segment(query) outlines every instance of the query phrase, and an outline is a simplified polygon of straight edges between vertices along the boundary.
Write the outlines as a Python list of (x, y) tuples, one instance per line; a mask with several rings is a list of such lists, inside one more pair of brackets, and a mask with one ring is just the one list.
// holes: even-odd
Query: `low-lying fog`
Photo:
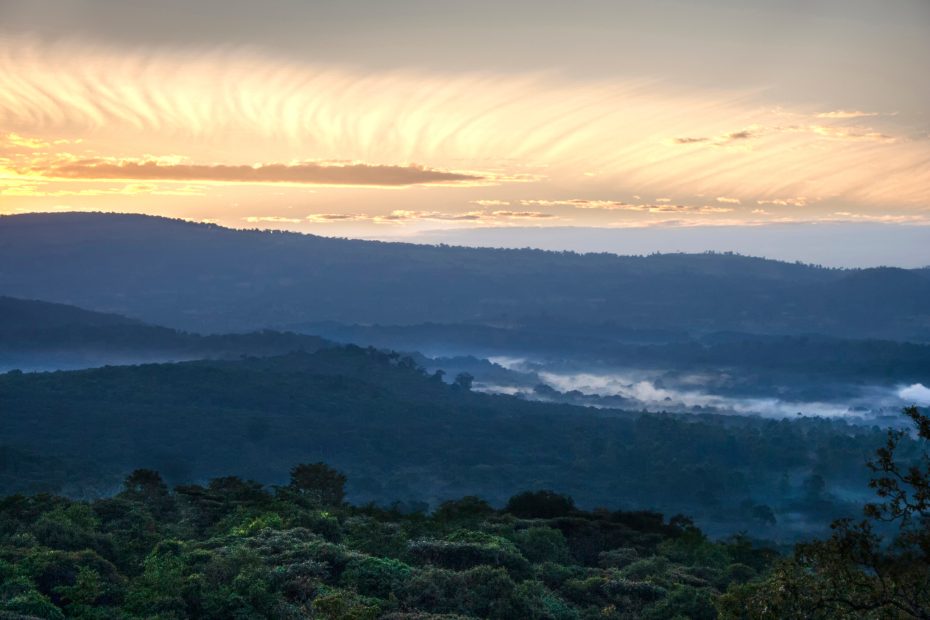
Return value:
[(491, 357), (489, 362), (510, 372), (489, 376), (477, 372), (474, 389), (486, 392), (519, 395), (527, 399), (651, 411), (724, 413), (778, 417), (798, 416), (839, 417), (867, 423), (894, 420), (905, 405), (930, 405), (930, 389), (921, 383), (894, 385), (829, 384), (813, 381), (790, 385), (757, 382), (755, 377), (739, 377), (724, 371), (704, 371), (688, 373), (625, 368), (588, 370), (558, 368), (521, 358)]

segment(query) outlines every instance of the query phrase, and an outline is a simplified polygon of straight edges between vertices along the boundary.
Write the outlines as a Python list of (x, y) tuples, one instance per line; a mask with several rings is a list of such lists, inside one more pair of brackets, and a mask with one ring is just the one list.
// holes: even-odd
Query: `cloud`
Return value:
[(668, 198), (659, 198), (656, 203), (629, 203), (621, 201), (576, 199), (552, 200), (543, 199), (527, 200), (521, 200), (520, 204), (524, 206), (539, 206), (548, 207), (565, 206), (580, 209), (589, 209), (657, 213), (680, 213), (709, 214), (730, 212), (734, 209), (714, 206), (697, 206), (677, 204), (670, 204)]
[(562, 206), (585, 209), (621, 210), (633, 206), (627, 203), (619, 201), (605, 200), (571, 199), (554, 200), (550, 199), (526, 199), (518, 201), (521, 206), (555, 207)]
[(298, 218), (293, 218), (274, 216), (249, 216), (242, 219), (250, 223), (300, 223), (302, 220)]
[(893, 142), (896, 140), (893, 136), (881, 132), (875, 131), (867, 127), (846, 127), (826, 125), (810, 125), (809, 130), (815, 134), (822, 137), (834, 140), (861, 141), (888, 142)]
[(366, 220), (369, 216), (354, 214), (330, 213), (321, 213), (319, 214), (313, 214), (306, 216), (306, 220), (312, 223), (337, 223), (342, 222)]
[(200, 181), (238, 183), (282, 183), (323, 185), (404, 186), (482, 180), (480, 176), (435, 170), (416, 165), (403, 166), (356, 163), (340, 164), (309, 162), (290, 164), (273, 163), (252, 165), (195, 164), (166, 163), (150, 160), (125, 160), (85, 159), (52, 164), (45, 167), (33, 167), (28, 172), (48, 178), (72, 179), (76, 180), (125, 179), (160, 181)]
[(726, 146), (732, 143), (751, 139), (757, 136), (757, 132), (749, 129), (742, 130), (720, 134), (715, 137), (705, 136), (695, 136), (677, 137), (672, 140), (672, 144), (683, 145), (688, 145), (706, 143), (719, 147)]
[(737, 205), (741, 204), (741, 200), (738, 198), (728, 197), (724, 196), (720, 196), (716, 198), (716, 202), (731, 204), (737, 204)]
[(556, 218), (557, 216), (553, 214), (550, 214), (537, 211), (494, 211), (491, 215), (498, 217), (503, 217), (517, 219), (543, 219)]
[(924, 214), (873, 214), (857, 213), (845, 211), (838, 211), (833, 213), (833, 217), (823, 219), (830, 221), (848, 221), (871, 222), (896, 224), (930, 224), (930, 217)]
[[(69, 144), (73, 142), (71, 140), (63, 139), (58, 139), (50, 141), (33, 137), (26, 137), (14, 132), (9, 132), (4, 139), (7, 144), (15, 147), (19, 147), (27, 149), (43, 149), (58, 145)], [(81, 142), (79, 140), (74, 142)]]
[(401, 210), (395, 210), (387, 215), (378, 215), (371, 218), (373, 222), (393, 222), (415, 220), (463, 221), (474, 221), (482, 219), (484, 212), (475, 211), (463, 213), (446, 213), (431, 211)]
[(470, 204), (474, 204), (480, 206), (486, 207), (503, 206), (509, 206), (510, 202), (509, 201), (489, 199), (484, 199), (480, 200), (476, 200), (470, 201)]
[(204, 188), (194, 185), (180, 185), (172, 184), (167, 187), (154, 183), (131, 183), (116, 187), (83, 187), (79, 189), (67, 188), (55, 189), (56, 185), (48, 182), (38, 182), (35, 178), (28, 178), (0, 180), (0, 195), (12, 197), (57, 197), (74, 196), (78, 197), (121, 196), (129, 196), (146, 194), (153, 195), (182, 196), (205, 196)]
[(925, 406), (930, 405), (930, 389), (920, 383), (918, 383), (899, 389), (898, 396), (903, 400), (909, 401), (919, 405)]
[(757, 200), (757, 204), (762, 205), (789, 206), (793, 206), (802, 207), (808, 205), (808, 199), (802, 196), (797, 196), (799, 197), (769, 199)]
[(517, 211), (507, 210), (485, 211), (474, 211), (455, 213), (415, 210), (394, 210), (386, 214), (373, 214), (357, 213), (351, 214), (329, 213), (313, 214), (306, 216), (305, 220), (312, 223), (327, 224), (333, 224), (349, 222), (365, 222), (375, 224), (392, 224), (421, 221), (427, 221), (456, 223), (461, 222), (475, 224), (497, 224), (511, 220), (536, 219), (560, 219), (557, 215), (536, 211)]
[(867, 112), (855, 110), (846, 110), (841, 109), (817, 114), (817, 118), (830, 119), (850, 119), (879, 116), (879, 113), (875, 112)]
[(754, 134), (748, 130), (744, 130), (740, 131), (731, 133), (726, 136), (726, 140), (729, 141), (744, 140), (752, 138)]
[[(892, 126), (883, 115), (867, 118), (875, 127), (849, 127), (852, 104), (814, 113), (767, 100), (764, 92), (705, 90), (627, 80), (604, 82), (563, 79), (544, 73), (376, 71), (310, 63), (237, 48), (155, 49), (125, 50), (68, 42), (46, 44), (26, 36), (0, 38), (0, 126), (30, 140), (85, 139), (89, 157), (101, 152), (144, 159), (145, 153), (182, 153), (192, 161), (214, 162), (209, 153), (222, 151), (227, 162), (290, 162), (296, 157), (315, 163), (335, 157), (361, 162), (423, 162), (435, 170), (478, 179), (438, 180), (466, 184), (538, 179), (543, 172), (558, 187), (590, 187), (594, 181), (580, 175), (596, 170), (598, 186), (648, 195), (757, 197), (811, 195), (827, 196), (839, 203), (880, 210), (902, 206), (922, 208), (930, 191), (930, 140), (911, 138), (926, 133), (920, 119), (901, 119)], [(376, 183), (433, 183), (436, 177), (410, 171), (414, 179), (375, 179)], [(391, 171), (363, 171), (366, 177)]]

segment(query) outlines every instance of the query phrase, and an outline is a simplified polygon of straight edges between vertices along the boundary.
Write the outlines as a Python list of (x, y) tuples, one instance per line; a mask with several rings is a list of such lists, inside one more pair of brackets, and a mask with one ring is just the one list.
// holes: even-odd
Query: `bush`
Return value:
[(559, 563), (570, 563), (571, 557), (567, 542), (561, 531), (547, 527), (533, 527), (517, 533), (514, 540), (522, 553), (530, 562), (537, 563), (548, 561)]
[(412, 571), (411, 567), (397, 560), (372, 557), (353, 559), (348, 565), (341, 577), (341, 584), (353, 588), (361, 594), (381, 598), (387, 598), (390, 594), (399, 590), (410, 576)]

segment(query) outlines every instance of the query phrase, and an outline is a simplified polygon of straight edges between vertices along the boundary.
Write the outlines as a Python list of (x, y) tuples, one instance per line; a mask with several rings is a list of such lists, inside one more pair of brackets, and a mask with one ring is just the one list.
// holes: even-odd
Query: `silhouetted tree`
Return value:
[(338, 506), (343, 503), (345, 495), (344, 487), (347, 479), (345, 475), (321, 462), (310, 464), (300, 464), (291, 469), (290, 475), (291, 479), (290, 487), (325, 506)]
[(118, 496), (128, 500), (143, 503), (155, 516), (163, 516), (173, 510), (173, 500), (166, 484), (158, 472), (150, 469), (136, 469), (124, 480), (122, 492)]
[(470, 373), (466, 372), (462, 372), (457, 374), (454, 380), (454, 385), (462, 389), (467, 390), (471, 390), (473, 384), (474, 378)]
[(574, 509), (574, 501), (571, 497), (548, 490), (523, 492), (510, 498), (505, 509), (508, 512), (522, 518), (553, 518), (569, 515)]

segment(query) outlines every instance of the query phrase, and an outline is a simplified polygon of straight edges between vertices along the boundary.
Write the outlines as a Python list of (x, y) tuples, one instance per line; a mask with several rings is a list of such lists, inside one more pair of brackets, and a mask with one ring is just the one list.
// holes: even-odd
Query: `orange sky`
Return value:
[(136, 45), (78, 37), (7, 33), (0, 36), (0, 213), (66, 210), (104, 210), (152, 213), (239, 226), (277, 227), (336, 235), (401, 236), (428, 229), (482, 226), (617, 226), (747, 224), (794, 221), (877, 221), (921, 224), (930, 221), (930, 129), (905, 96), (901, 107), (863, 108), (861, 100), (823, 96), (821, 102), (778, 96), (779, 89), (763, 81), (722, 87), (681, 83), (667, 75), (577, 75), (543, 66), (444, 70), (422, 66), (370, 67), (312, 60), (265, 46), (204, 44), (200, 46)]

